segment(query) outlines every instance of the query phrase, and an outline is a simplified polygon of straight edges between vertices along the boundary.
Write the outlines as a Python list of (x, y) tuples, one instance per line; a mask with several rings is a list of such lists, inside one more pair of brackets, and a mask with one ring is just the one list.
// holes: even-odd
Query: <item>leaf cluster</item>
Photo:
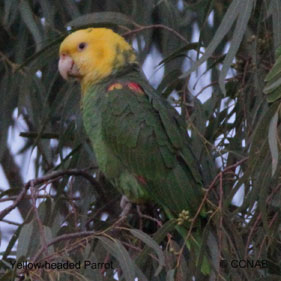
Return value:
[[(90, 26), (96, 27), (107, 26), (121, 34), (136, 47), (141, 65), (145, 63), (155, 50), (160, 58), (158, 67), (164, 74), (158, 78), (157, 90), (175, 106), (185, 120), (187, 132), (191, 138), (191, 146), (200, 166), (206, 194), (204, 201), (208, 214), (204, 235), (205, 243), (213, 260), (213, 275), (216, 280), (279, 280), (281, 274), (280, 253), (280, 175), (280, 56), (274, 52), (281, 44), (281, 5), (279, 0), (201, 0), (197, 1), (155, 0), (130, 1), (120, 0), (93, 1), (89, 0), (2, 0), (0, 4), (0, 162), (9, 187), (1, 186), (0, 198), (2, 222), (13, 227), (11, 233), (1, 228), (1, 241), (7, 245), (1, 253), (0, 280), (72, 280), (132, 280), (136, 277), (141, 280), (209, 280), (209, 276), (202, 275), (181, 237), (175, 233), (175, 221), (168, 221), (160, 209), (152, 203), (139, 210), (134, 206), (126, 220), (120, 220), (120, 195), (103, 176), (97, 166), (95, 156), (83, 127), (80, 110), (80, 91), (78, 83), (64, 83), (57, 70), (59, 44), (69, 31)], [(103, 270), (84, 269), (79, 271), (17, 270), (9, 263), (14, 260), (37, 262), (67, 260), (73, 262), (88, 260), (95, 262), (113, 262), (113, 269)], [(219, 259), (231, 260), (267, 260), (269, 265), (266, 269), (219, 267)], [(17, 207), (23, 222), (7, 218), (6, 214)], [(25, 177), (27, 162), (35, 181), (28, 182)], [(7, 211), (2, 204), (7, 201), (11, 208)], [(25, 160), (19, 165), (18, 156)], [(275, 61), (276, 65), (267, 76)], [(213, 237), (207, 235), (212, 229)]]

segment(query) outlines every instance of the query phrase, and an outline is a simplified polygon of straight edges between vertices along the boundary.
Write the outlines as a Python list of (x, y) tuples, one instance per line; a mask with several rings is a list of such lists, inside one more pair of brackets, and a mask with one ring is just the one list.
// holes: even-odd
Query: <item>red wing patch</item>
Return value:
[(144, 185), (148, 184), (147, 183), (144, 177), (140, 176), (136, 176), (136, 178), (140, 184)]
[(135, 92), (135, 93), (143, 95), (144, 93), (144, 92), (141, 86), (137, 83), (133, 82), (129, 82), (127, 85), (129, 89)]
[[(131, 90), (136, 93), (142, 95), (144, 94), (144, 92), (142, 88), (138, 83), (134, 82), (129, 82), (124, 86), (126, 86)], [(118, 82), (115, 82), (111, 84), (107, 87), (107, 91), (109, 92), (117, 89), (123, 89), (124, 85)]]
[(112, 84), (107, 87), (107, 91), (109, 92), (117, 89), (122, 89), (123, 87), (124, 86), (120, 83), (116, 82)]

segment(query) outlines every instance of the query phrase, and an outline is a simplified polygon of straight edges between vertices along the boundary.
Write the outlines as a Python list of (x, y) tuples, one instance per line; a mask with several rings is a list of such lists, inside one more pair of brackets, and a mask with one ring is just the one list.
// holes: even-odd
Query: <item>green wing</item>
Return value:
[(160, 204), (172, 212), (177, 214), (187, 208), (190, 212), (194, 213), (201, 201), (201, 178), (197, 168), (197, 164), (189, 147), (186, 130), (183, 122), (177, 112), (148, 85), (145, 81), (131, 81), (137, 83), (144, 89), (143, 93), (132, 90), (126, 86), (121, 89), (116, 89), (106, 92), (103, 98), (104, 106), (101, 112), (102, 128), (103, 139), (112, 152), (120, 161), (130, 174), (142, 179), (147, 183), (142, 185), (150, 196)]

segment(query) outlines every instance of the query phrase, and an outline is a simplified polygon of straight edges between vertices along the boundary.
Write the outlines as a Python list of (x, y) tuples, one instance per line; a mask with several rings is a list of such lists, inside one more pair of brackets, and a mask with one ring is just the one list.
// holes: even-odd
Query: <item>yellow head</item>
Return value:
[(136, 62), (136, 57), (132, 48), (125, 40), (125, 39), (110, 29), (104, 28), (90, 28), (76, 31), (67, 36), (61, 44), (59, 52), (60, 53), (59, 68), (60, 74), (66, 79), (73, 77), (81, 79), (82, 91), (85, 91), (89, 85), (97, 83), (111, 74), (115, 71), (129, 64)]

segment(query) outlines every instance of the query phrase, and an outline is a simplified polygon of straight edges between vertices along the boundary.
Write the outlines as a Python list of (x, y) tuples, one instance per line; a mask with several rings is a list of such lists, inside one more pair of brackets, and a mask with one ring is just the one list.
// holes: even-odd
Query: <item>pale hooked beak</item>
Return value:
[(69, 77), (80, 78), (81, 78), (80, 72), (79, 71), (73, 60), (69, 55), (65, 54), (61, 54), (60, 57), (58, 65), (59, 71), (61, 75), (64, 79), (68, 80)]

